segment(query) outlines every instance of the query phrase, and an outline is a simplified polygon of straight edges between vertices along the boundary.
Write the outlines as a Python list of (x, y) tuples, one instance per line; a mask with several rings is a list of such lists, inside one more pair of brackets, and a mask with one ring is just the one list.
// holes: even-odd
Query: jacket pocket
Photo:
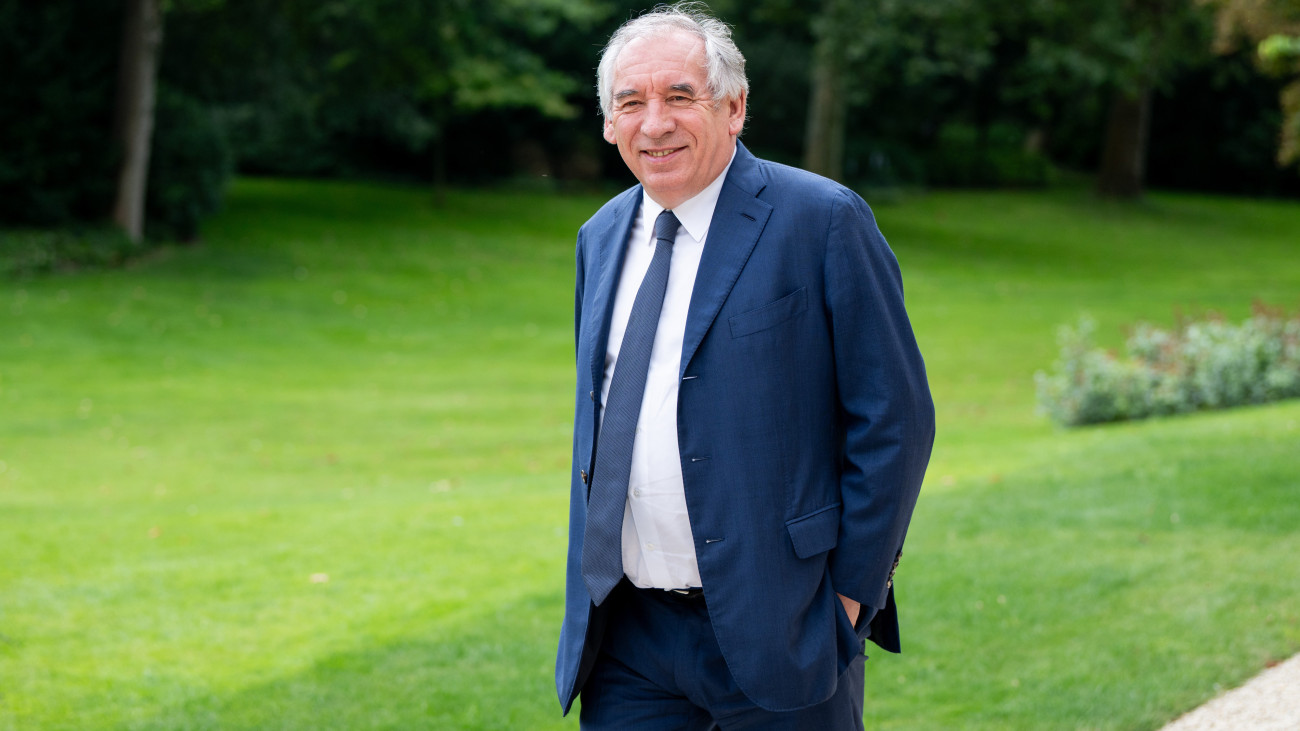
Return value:
[(732, 338), (737, 338), (770, 328), (798, 315), (807, 309), (807, 294), (806, 287), (802, 287), (790, 294), (758, 308), (732, 316), (728, 320)]
[(841, 503), (838, 502), (786, 522), (786, 527), (791, 539), (796, 556), (805, 559), (830, 550), (837, 545), (841, 510)]

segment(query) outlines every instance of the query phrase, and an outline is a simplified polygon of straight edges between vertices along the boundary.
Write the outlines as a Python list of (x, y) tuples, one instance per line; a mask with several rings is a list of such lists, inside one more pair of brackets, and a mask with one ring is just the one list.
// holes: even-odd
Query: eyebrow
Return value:
[[(694, 86), (688, 83), (670, 85), (669, 89), (675, 91), (685, 93), (691, 96), (696, 96), (696, 90)], [(642, 95), (641, 91), (634, 89), (626, 89), (613, 94), (613, 101), (620, 101), (629, 97)]]

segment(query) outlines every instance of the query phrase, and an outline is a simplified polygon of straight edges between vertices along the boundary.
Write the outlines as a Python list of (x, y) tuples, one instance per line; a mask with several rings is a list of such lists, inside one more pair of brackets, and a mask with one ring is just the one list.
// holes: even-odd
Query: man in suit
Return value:
[(578, 232), (576, 298), (577, 384), (565, 614), (556, 668), (557, 691), (565, 714), (581, 693), (581, 725), (590, 729), (861, 729), (865, 638), (898, 652), (892, 580), (932, 446), (935, 422), (923, 364), (905, 311), (899, 269), (866, 204), (849, 189), (809, 173), (757, 159), (737, 141), (744, 124), (748, 89), (743, 59), (725, 24), (683, 3), (632, 19), (614, 34), (597, 69), (605, 136), (641, 183), (603, 206)]

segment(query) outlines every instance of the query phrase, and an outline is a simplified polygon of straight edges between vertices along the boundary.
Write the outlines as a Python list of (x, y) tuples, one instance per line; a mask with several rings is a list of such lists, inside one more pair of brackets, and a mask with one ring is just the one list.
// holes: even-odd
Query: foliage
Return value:
[(159, 89), (156, 110), (156, 124), (147, 194), (148, 225), (152, 238), (191, 240), (197, 237), (200, 220), (220, 207), (226, 185), (233, 168), (232, 156), (228, 145), (211, 111), (192, 98), (167, 87)]
[[(480, 110), (535, 110), (541, 117), (572, 118), (577, 112), (569, 97), (579, 86), (573, 76), (554, 70), (539, 51), (602, 18), (603, 8), (591, 0), (534, 2), (522, 0), (482, 3), (459, 0), (343, 0), (324, 4), (302, 0), (180, 0), (168, 2), (146, 212), (151, 237), (195, 237), (200, 218), (217, 207), (235, 155), (245, 170), (337, 175), (388, 169), (428, 176), (440, 168), (431, 147), (446, 144), (448, 132)], [(0, 159), (0, 220), (12, 225), (60, 226), (93, 224), (108, 215), (119, 155), (109, 135), (120, 31), (121, 2), (73, 0), (62, 3), (0, 3), (0, 63), (10, 81), (0, 89), (0, 133), (7, 147)]]
[(118, 3), (89, 0), (72, 0), (54, 3), (0, 2), (0, 67), (5, 70), (6, 81), (0, 85), (0, 136), (4, 146), (0, 156), (0, 222), (23, 225), (57, 225), (75, 221), (93, 221), (107, 216), (111, 205), (116, 158), (108, 140), (118, 34), (103, 29), (120, 27)]
[[(167, 3), (159, 114), (154, 161), (148, 214), (154, 236), (193, 237), (197, 219), (217, 204), (228, 166), (249, 173), (482, 181), (513, 177), (629, 180), (615, 150), (601, 141), (592, 83), (598, 50), (616, 25), (648, 5), (636, 0), (331, 0), (175, 0)], [(1300, 90), (1282, 91), (1294, 57), (1272, 52), (1266, 69), (1284, 74), (1274, 81), (1236, 55), (1212, 60), (1194, 43), (1205, 19), (1181, 0), (1090, 3), (941, 0), (856, 3), (843, 0), (715, 0), (713, 9), (736, 26), (736, 38), (749, 60), (753, 91), (745, 142), (768, 158), (797, 163), (802, 157), (813, 63), (828, 46), (846, 58), (844, 177), (861, 185), (1038, 185), (1056, 168), (1081, 169), (1096, 165), (1108, 90), (1127, 85), (1157, 58), (1165, 69), (1152, 128), (1152, 181), (1167, 185), (1275, 194), (1300, 191), (1295, 175), (1282, 178), (1261, 152), (1284, 126), (1275, 98), (1282, 97), (1293, 133), (1300, 139)], [(72, 0), (58, 3), (0, 2), (0, 64), (11, 81), (0, 87), (0, 222), (25, 226), (85, 225), (100, 220), (110, 208), (117, 153), (108, 139), (118, 38), (120, 1)], [(1294, 0), (1221, 0), (1245, 8), (1294, 8)]]
[(954, 123), (945, 125), (926, 158), (925, 181), (931, 185), (960, 187), (999, 186), (1037, 187), (1045, 185), (1052, 177), (1052, 165), (1040, 151), (1027, 148), (1023, 130), (1007, 124), (999, 124), (982, 131), (968, 125)]
[[(1153, 86), (1167, 95), (1179, 90), (1184, 68), (1195, 68), (1208, 60), (1208, 12), (1185, 0), (1126, 3), (1024, 3), (1005, 0), (953, 0), (857, 3), (835, 0), (809, 5), (780, 0), (763, 0), (738, 11), (739, 41), (763, 49), (781, 47), (774, 64), (755, 63), (753, 119), (746, 133), (763, 152), (782, 159), (797, 160), (808, 97), (808, 80), (792, 84), (788, 69), (807, 67), (811, 58), (838, 54), (844, 67), (848, 113), (845, 177), (865, 184), (1011, 185), (1042, 184), (1052, 166), (1094, 168), (1105, 129), (1102, 123), (1112, 90)], [(1197, 159), (1202, 169), (1218, 171), (1217, 157), (1206, 159), (1202, 140), (1190, 147), (1185, 141), (1165, 159)], [(799, 29), (774, 43), (769, 22)], [(1193, 105), (1202, 97), (1200, 88), (1188, 88), (1178, 101)], [(1228, 115), (1214, 108), (1197, 116), (1208, 121)], [(1182, 120), (1181, 109), (1166, 107), (1171, 118)], [(1224, 176), (1206, 173), (1203, 178), (1223, 184)]]
[(1096, 323), (1084, 317), (1075, 328), (1063, 327), (1060, 333), (1061, 354), (1054, 375), (1036, 374), (1041, 407), (1058, 422), (1070, 426), (1135, 419), (1269, 402), (1300, 396), (1300, 314), (1290, 318), (1263, 309), (1237, 327), (1218, 319), (1188, 323), (1171, 332), (1143, 323), (1135, 327), (1127, 342), (1127, 358), (1121, 359), (1091, 344)]
[(1104, 39), (1098, 50), (1108, 57), (1109, 81), (1123, 93), (1134, 94), (1145, 88), (1168, 87), (1173, 72), (1191, 61), (1208, 55), (1212, 32), (1212, 15), (1196, 0), (1135, 0), (1131, 2), (1105, 4), (1108, 10), (1100, 26), (1104, 29)]
[(1256, 43), (1258, 64), (1266, 73), (1288, 80), (1277, 94), (1283, 117), (1279, 125), (1277, 159), (1280, 165), (1287, 166), (1300, 162), (1300, 3), (1295, 0), (1202, 0), (1217, 10), (1215, 49), (1223, 54), (1236, 52), (1244, 40)]
[[(866, 158), (845, 160), (846, 176), (869, 184), (880, 184), (883, 170), (894, 173), (912, 168), (909, 158), (930, 163), (943, 154), (938, 148), (946, 146), (940, 138), (950, 128), (973, 128), (975, 132), (965, 150), (967, 158), (936, 171), (940, 183), (953, 182), (952, 169), (960, 168), (983, 183), (1014, 182), (997, 179), (997, 167), (990, 164), (986, 130), (994, 120), (988, 112), (992, 109), (978, 93), (984, 75), (995, 65), (999, 19), (997, 4), (973, 0), (944, 0), (926, 3), (896, 2), (864, 3), (830, 0), (808, 21), (816, 42), (814, 55), (832, 59), (842, 77), (840, 91), (848, 108), (848, 138), (863, 136), (886, 144), (872, 144)], [(899, 130), (887, 128), (896, 121), (869, 111), (874, 109), (910, 109)], [(862, 145), (847, 144), (846, 150), (863, 149)]]
[(171, 45), (162, 76), (215, 107), (244, 171), (300, 174), (350, 174), (370, 170), (403, 170), (428, 175), (434, 168), (432, 147), (447, 143), (447, 133), (454, 120), (480, 110), (536, 110), (547, 117), (572, 118), (578, 111), (567, 99), (578, 87), (574, 78), (550, 68), (543, 52), (548, 40), (570, 26), (586, 27), (602, 15), (594, 2), (464, 2), (460, 0), (344, 0), (324, 4), (307, 0), (227, 0), (223, 5), (175, 12), (168, 18)]
[(1280, 106), (1284, 115), (1279, 135), (1280, 139), (1277, 158), (1281, 165), (1290, 165), (1300, 162), (1300, 77), (1300, 44), (1300, 37), (1285, 36), (1274, 34), (1260, 42), (1259, 55), (1264, 66), (1272, 75), (1290, 78), (1289, 82), (1279, 93)]
[(37, 274), (86, 268), (117, 267), (143, 252), (148, 244), (132, 241), (119, 229), (112, 227), (79, 228), (78, 227), (35, 229), (0, 229), (0, 279), (11, 277), (24, 278)]

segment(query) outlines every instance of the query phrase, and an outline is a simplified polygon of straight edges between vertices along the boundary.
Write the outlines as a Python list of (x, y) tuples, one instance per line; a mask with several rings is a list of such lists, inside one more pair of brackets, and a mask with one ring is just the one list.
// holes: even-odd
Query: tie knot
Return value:
[(674, 242), (680, 223), (672, 211), (665, 209), (657, 217), (654, 227), (654, 234), (657, 241), (665, 241), (671, 246)]

